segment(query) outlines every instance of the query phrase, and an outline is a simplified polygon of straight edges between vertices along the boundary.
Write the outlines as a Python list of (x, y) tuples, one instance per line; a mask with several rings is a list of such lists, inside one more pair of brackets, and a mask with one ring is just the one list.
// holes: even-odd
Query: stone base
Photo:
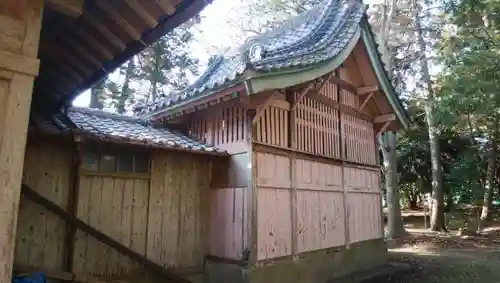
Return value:
[(386, 245), (383, 239), (379, 239), (353, 244), (348, 249), (343, 247), (335, 250), (324, 250), (302, 254), (296, 259), (289, 258), (285, 259), (280, 259), (254, 267), (243, 267), (227, 263), (213, 262), (207, 262), (206, 267), (207, 283), (280, 283), (284, 282), (291, 283), (315, 283), (336, 282), (335, 278), (339, 279), (355, 272), (362, 272), (372, 270), (377, 267), (387, 264), (388, 260), (388, 255)]

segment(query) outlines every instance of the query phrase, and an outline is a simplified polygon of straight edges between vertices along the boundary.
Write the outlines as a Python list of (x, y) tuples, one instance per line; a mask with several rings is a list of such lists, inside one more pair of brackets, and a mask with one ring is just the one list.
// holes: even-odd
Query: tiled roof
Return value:
[(158, 112), (184, 101), (196, 98), (212, 91), (247, 78), (244, 74), (248, 69), (261, 73), (297, 67), (304, 67), (333, 59), (343, 51), (360, 27), (360, 22), (365, 12), (364, 4), (356, 0), (326, 0), (304, 13), (285, 22), (268, 32), (259, 36), (251, 38), (240, 48), (240, 55), (227, 57), (219, 57), (210, 65), (202, 76), (193, 84), (182, 91), (145, 105), (137, 107), (139, 114), (146, 115)]
[(143, 119), (105, 112), (100, 110), (73, 107), (68, 109), (66, 117), (62, 112), (53, 116), (52, 121), (39, 120), (35, 123), (36, 127), (43, 131), (46, 130), (53, 130), (55, 125), (61, 132), (67, 130), (72, 129), (76, 132), (94, 137), (99, 139), (113, 142), (139, 144), (154, 147), (177, 149), (204, 153), (223, 154), (226, 152), (193, 139), (177, 131), (173, 131), (165, 128), (156, 128), (149, 124)]

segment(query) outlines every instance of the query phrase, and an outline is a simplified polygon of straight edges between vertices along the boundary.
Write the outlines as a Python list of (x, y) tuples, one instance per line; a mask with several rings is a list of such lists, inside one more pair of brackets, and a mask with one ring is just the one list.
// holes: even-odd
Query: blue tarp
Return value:
[(18, 276), (17, 276), (12, 279), (12, 283), (46, 283), (46, 278), (44, 273), (42, 272), (38, 272), (36, 273), (32, 273), (28, 275)]

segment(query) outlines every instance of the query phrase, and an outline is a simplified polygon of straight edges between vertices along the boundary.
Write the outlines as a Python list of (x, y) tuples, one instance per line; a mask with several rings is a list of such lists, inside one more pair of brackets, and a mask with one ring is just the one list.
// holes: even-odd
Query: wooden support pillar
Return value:
[(13, 264), (17, 224), (17, 218), (20, 196), (21, 180), (22, 176), (29, 115), (34, 78), (38, 74), (39, 64), (37, 57), (42, 16), (43, 0), (1, 0), (0, 5), (0, 283), (10, 283)]

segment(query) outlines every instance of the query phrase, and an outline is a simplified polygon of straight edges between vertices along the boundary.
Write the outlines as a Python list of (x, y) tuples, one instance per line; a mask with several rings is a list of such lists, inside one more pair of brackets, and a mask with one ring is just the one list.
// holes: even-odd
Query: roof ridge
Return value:
[[(367, 10), (360, 0), (322, 0), (314, 6), (298, 15), (290, 17), (259, 36), (250, 37), (238, 47), (239, 54), (231, 56), (219, 56), (208, 66), (203, 74), (192, 84), (180, 92), (171, 92), (168, 96), (146, 104), (138, 105), (135, 109), (140, 116), (147, 117), (174, 108), (178, 103), (189, 100), (193, 101), (208, 92), (215, 92), (221, 87), (228, 86), (242, 79), (249, 79), (259, 73), (263, 74), (272, 71), (304, 67), (331, 59), (340, 54), (359, 30), (362, 16)], [(252, 74), (244, 72), (248, 70), (253, 70)]]
[(122, 114), (109, 112), (100, 109), (96, 109), (84, 107), (79, 107), (73, 106), (69, 108), (68, 107), (68, 112), (75, 112), (93, 115), (103, 118), (107, 118), (128, 122), (130, 122), (142, 124), (149, 122), (148, 121), (140, 117), (136, 116), (130, 116)]

